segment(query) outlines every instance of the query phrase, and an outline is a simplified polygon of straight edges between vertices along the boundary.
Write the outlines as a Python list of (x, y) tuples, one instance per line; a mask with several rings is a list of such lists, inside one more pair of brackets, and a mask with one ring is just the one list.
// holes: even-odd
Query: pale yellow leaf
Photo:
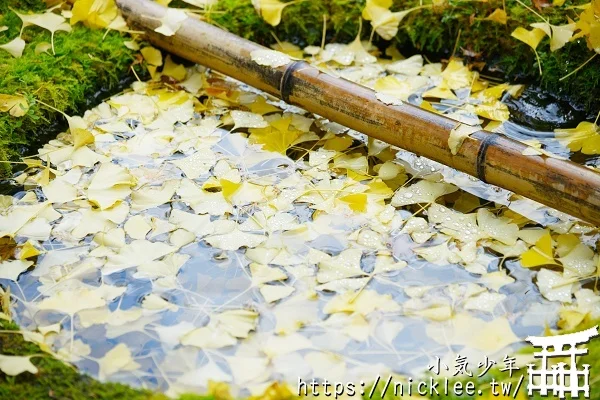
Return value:
[(4, 355), (0, 355), (0, 370), (5, 374), (11, 376), (15, 376), (20, 374), (24, 372), (29, 372), (32, 374), (38, 374), (38, 368), (32, 364), (31, 361), (32, 356), (24, 356)]
[(16, 58), (20, 58), (22, 56), (24, 48), (25, 48), (25, 42), (21, 37), (17, 37), (11, 41), (2, 45), (0, 45), (0, 49), (2, 49), (6, 51), (14, 57)]

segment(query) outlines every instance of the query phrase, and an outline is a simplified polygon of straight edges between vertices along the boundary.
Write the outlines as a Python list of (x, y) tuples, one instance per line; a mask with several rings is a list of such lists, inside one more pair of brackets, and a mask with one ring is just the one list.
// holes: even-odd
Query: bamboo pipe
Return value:
[(116, 0), (118, 6), (131, 28), (145, 31), (149, 42), (172, 53), (225, 74), (314, 113), (375, 138), (462, 171), (488, 183), (499, 186), (594, 224), (600, 227), (600, 174), (592, 170), (569, 161), (543, 156), (525, 156), (521, 153), (528, 146), (499, 134), (480, 130), (466, 139), (455, 156), (448, 147), (448, 138), (452, 129), (460, 125), (456, 121), (411, 105), (388, 106), (376, 99), (375, 91), (343, 79), (334, 77), (322, 72), (303, 61), (295, 61), (277, 68), (259, 65), (251, 59), (251, 52), (266, 48), (207, 23), (191, 18), (185, 20), (174, 36), (165, 36), (153, 30), (162, 24), (159, 20), (166, 12), (166, 8), (148, 0)]

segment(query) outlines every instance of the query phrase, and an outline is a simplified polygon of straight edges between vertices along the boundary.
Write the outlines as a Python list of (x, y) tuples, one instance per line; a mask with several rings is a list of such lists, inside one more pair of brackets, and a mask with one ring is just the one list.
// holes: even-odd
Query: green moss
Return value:
[[(541, 21), (535, 14), (514, 0), (506, 0), (508, 23), (504, 25), (483, 19), (504, 4), (499, 0), (494, 0), (487, 2), (461, 1), (449, 1), (445, 6), (414, 11), (405, 17), (393, 42), (407, 54), (418, 52), (427, 55), (432, 61), (451, 57), (456, 47), (455, 56), (466, 57), (474, 61), (485, 61), (487, 71), (515, 82), (529, 82), (538, 84), (549, 91), (573, 102), (594, 114), (600, 106), (600, 58), (596, 58), (575, 74), (565, 80), (559, 80), (583, 63), (593, 54), (587, 47), (584, 40), (572, 42), (555, 52), (550, 52), (547, 37), (538, 47), (543, 73), (540, 77), (534, 52), (527, 45), (509, 36), (514, 29), (520, 26), (530, 29), (529, 24)], [(303, 45), (320, 43), (324, 13), (328, 16), (327, 41), (348, 42), (358, 33), (360, 16), (366, 1), (340, 0), (313, 0), (291, 5), (284, 9), (281, 23), (276, 27), (272, 27), (262, 20), (254, 9), (250, 0), (221, 0), (216, 6), (211, 15), (212, 22), (248, 39), (264, 44), (273, 44), (272, 31), (280, 39)], [(586, 3), (588, 0), (568, 0), (562, 8), (548, 7), (539, 12), (553, 24), (566, 24), (569, 17), (575, 19), (578, 11), (567, 8), (571, 5)], [(421, 0), (395, 0), (391, 10), (397, 11), (421, 5)], [(371, 34), (368, 22), (362, 32), (365, 39)], [(378, 39), (378, 44), (384, 47), (390, 44)], [(531, 0), (524, 1), (531, 6)]]
[[(24, 148), (31, 150), (31, 144), (36, 143), (51, 124), (65, 120), (59, 113), (44, 106), (35, 100), (39, 100), (67, 113), (74, 114), (83, 112), (89, 105), (89, 100), (97, 92), (101, 90), (109, 91), (117, 89), (121, 80), (128, 75), (128, 70), (134, 59), (134, 52), (125, 47), (123, 43), (128, 37), (113, 31), (91, 30), (79, 24), (74, 26), (72, 32), (56, 32), (54, 39), (56, 55), (44, 53), (36, 55), (35, 48), (39, 43), (50, 42), (50, 33), (37, 27), (26, 27), (22, 37), (27, 43), (22, 57), (14, 58), (5, 51), (0, 50), (0, 92), (7, 94), (19, 93), (26, 96), (31, 106), (27, 114), (19, 118), (12, 117), (7, 113), (0, 113), (0, 157), (4, 160), (15, 160)], [(0, 43), (5, 43), (17, 37), (21, 28), (21, 20), (7, 6), (18, 6), (19, 12), (25, 12), (25, 6), (38, 12), (46, 8), (41, 0), (28, 0), (24, 2), (12, 0), (13, 4), (2, 2), (1, 10), (5, 13), (0, 18), (0, 25), (7, 25), (9, 29), (0, 33)], [(11, 170), (9, 164), (1, 163), (0, 176), (5, 175)]]

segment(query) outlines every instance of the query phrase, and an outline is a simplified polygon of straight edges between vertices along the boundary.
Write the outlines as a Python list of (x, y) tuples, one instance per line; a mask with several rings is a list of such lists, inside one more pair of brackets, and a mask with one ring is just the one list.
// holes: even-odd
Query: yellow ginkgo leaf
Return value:
[(336, 136), (327, 140), (323, 147), (326, 150), (332, 150), (341, 152), (345, 150), (351, 146), (353, 142), (353, 138), (346, 136)]
[(358, 193), (354, 194), (351, 194), (338, 198), (349, 205), (350, 209), (357, 212), (365, 212), (367, 205), (367, 195), (363, 193)]
[(271, 49), (284, 53), (289, 56), (293, 58), (299, 58), (297, 59), (303, 58), (304, 50), (298, 46), (290, 42), (286, 41), (280, 41), (270, 45)]
[[(269, 124), (261, 115), (245, 111), (232, 110), (230, 114), (234, 124), (233, 130), (241, 128), (268, 128)], [(291, 118), (289, 120), (291, 123)]]
[(465, 139), (475, 132), (480, 130), (480, 126), (472, 126), (464, 124), (459, 124), (458, 126), (452, 129), (448, 138), (448, 144), (453, 155), (457, 155), (458, 151)]
[(162, 55), (160, 51), (160, 50), (150, 46), (148, 46), (141, 49), (140, 52), (148, 64), (154, 66), (161, 66), (163, 63)]
[(18, 37), (11, 41), (2, 45), (0, 45), (0, 49), (2, 49), (6, 51), (14, 57), (17, 58), (21, 57), (24, 49), (25, 47), (25, 42), (22, 38)]
[(285, 3), (278, 0), (252, 0), (252, 4), (253, 4), (256, 10), (267, 23), (273, 26), (277, 26), (281, 21), (282, 13), (285, 7), (302, 2), (303, 0), (296, 0)]
[(87, 287), (80, 287), (82, 288), (71, 290), (63, 290), (57, 292), (51, 296), (44, 299), (38, 303), (39, 310), (52, 310), (61, 312), (72, 316), (78, 312), (87, 309), (91, 309), (101, 307), (106, 305), (106, 302), (99, 289), (93, 290)]
[(21, 273), (25, 272), (33, 263), (32, 261), (14, 260), (9, 261), (5, 261), (0, 263), (0, 278), (9, 280), (16, 281)]
[(564, 303), (570, 303), (572, 299), (573, 290), (579, 285), (570, 278), (566, 278), (563, 274), (543, 267), (537, 274), (536, 281), (540, 293), (546, 298), (551, 301), (560, 301)]
[(220, 179), (220, 183), (222, 188), (222, 193), (225, 199), (229, 201), (231, 201), (232, 196), (236, 193), (241, 186), (243, 184), (234, 182), (226, 179)]
[(103, 210), (104, 210), (125, 199), (131, 192), (131, 187), (135, 185), (136, 181), (126, 168), (117, 165), (112, 163), (103, 163), (92, 179), (87, 192), (89, 201), (95, 204)]
[[(409, 80), (404, 80), (402, 81), (397, 78), (393, 76), (385, 76), (387, 77), (379, 78), (375, 83), (374, 88), (378, 93), (378, 99), (380, 99), (381, 94), (387, 95), (399, 99), (403, 101), (407, 101), (409, 96), (415, 91), (411, 84)], [(386, 104), (390, 104), (389, 100)]]
[(33, 245), (31, 241), (27, 241), (21, 248), (20, 250), (19, 257), (20, 260), (24, 260), (38, 255), (41, 254), (39, 250)]
[(492, 21), (505, 25), (507, 24), (507, 15), (504, 9), (495, 9), (489, 16), (484, 19), (487, 20)]
[(536, 49), (539, 44), (546, 34), (543, 30), (538, 28), (534, 28), (530, 31), (522, 27), (517, 27), (511, 34), (511, 36), (524, 43), (531, 47), (535, 54), (537, 59), (540, 75), (542, 75), (541, 63)]
[(359, 174), (367, 175), (368, 171), (368, 161), (367, 157), (356, 153), (340, 156), (334, 159), (333, 168), (344, 168), (352, 171)]
[(75, 150), (86, 145), (94, 143), (95, 139), (93, 135), (87, 128), (87, 122), (83, 118), (76, 116), (72, 117), (70, 116), (66, 116), (71, 134)]
[(52, 46), (50, 43), (44, 42), (42, 42), (37, 44), (34, 50), (35, 55), (39, 55), (43, 53), (48, 53), (49, 50), (51, 50)]
[(557, 324), (560, 329), (569, 331), (574, 330), (581, 324), (586, 321), (589, 314), (575, 310), (564, 309), (559, 312), (560, 319)]
[(365, 20), (370, 20), (374, 30), (385, 40), (391, 40), (398, 32), (400, 22), (411, 12), (421, 8), (432, 7), (429, 5), (416, 7), (396, 12), (391, 12), (390, 9), (392, 2), (387, 0), (367, 0), (365, 8), (363, 9), (362, 16)]
[(560, 26), (552, 25), (548, 23), (543, 22), (541, 23), (534, 23), (530, 25), (535, 28), (540, 29), (550, 38), (550, 50), (555, 51), (563, 47), (571, 38), (576, 28), (576, 24), (574, 23)]
[(529, 46), (534, 50), (536, 49), (539, 44), (546, 34), (543, 29), (535, 28), (531, 30), (528, 30), (522, 27), (517, 27), (511, 34), (511, 36), (525, 43)]
[(268, 126), (264, 128), (257, 128), (249, 129), (251, 134), (249, 139), (251, 143), (255, 143), (262, 144), (264, 150), (277, 152), (283, 154), (302, 137), (303, 132), (300, 131), (291, 126), (292, 119), (291, 115), (277, 120), (271, 120)]
[[(56, 54), (54, 48), (54, 36), (55, 32), (60, 31), (71, 32), (71, 26), (66, 22), (66, 18), (60, 15), (56, 14), (49, 10), (43, 14), (29, 15), (27, 17), (28, 25), (34, 25), (42, 28), (48, 30), (51, 34), (51, 46), (53, 54)], [(25, 26), (25, 22), (23, 26)]]
[(456, 186), (446, 183), (433, 182), (425, 180), (421, 180), (407, 187), (403, 187), (398, 190), (392, 199), (391, 204), (396, 207), (422, 203), (433, 203), (438, 198), (446, 194), (452, 193), (458, 190)]
[(600, 127), (594, 123), (584, 121), (579, 123), (577, 127), (569, 129), (556, 129), (555, 131), (556, 139), (562, 144), (567, 146), (572, 151), (580, 151), (586, 154), (600, 154)]
[(280, 111), (280, 109), (268, 103), (266, 98), (260, 95), (257, 95), (255, 100), (250, 104), (248, 106), (252, 113), (257, 113), (255, 114), (263, 115), (271, 113)]
[(452, 58), (442, 73), (446, 87), (454, 90), (463, 88), (467, 87), (471, 87), (474, 80), (474, 74), (470, 71), (468, 67), (463, 64), (463, 62)]
[(535, 244), (535, 245), (521, 255), (521, 265), (528, 268), (546, 265), (559, 265), (554, 257), (554, 247), (552, 238), (550, 232), (546, 232)]
[(487, 103), (491, 102), (495, 100), (499, 100), (502, 95), (505, 91), (509, 90), (511, 86), (505, 82), (504, 84), (500, 84), (492, 86), (480, 91), (474, 96), (478, 99), (482, 100), (482, 102)]
[(177, 64), (172, 60), (170, 55), (168, 55), (165, 61), (165, 64), (162, 71), (163, 75), (169, 76), (181, 82), (181, 81), (185, 80), (186, 75), (186, 71), (185, 67), (181, 64)]
[(179, 185), (179, 180), (175, 179), (165, 181), (162, 186), (147, 186), (139, 188), (132, 192), (131, 197), (131, 210), (141, 211), (159, 206), (169, 202)]
[(9, 112), (10, 115), (14, 117), (19, 117), (24, 116), (27, 112), (29, 108), (28, 103), (24, 96), (18, 95), (14, 95), (0, 94), (0, 112)]
[(480, 116), (488, 119), (500, 122), (504, 122), (509, 119), (510, 115), (507, 105), (499, 101), (494, 101), (496, 102), (485, 104), (480, 104), (475, 107), (475, 113)]
[(70, 20), (70, 24), (73, 25), (79, 22), (83, 22), (87, 25), (94, 28), (106, 28), (118, 15), (118, 10), (114, 0), (77, 0), (74, 4), (72, 10), (72, 16)]
[(37, 374), (38, 370), (31, 362), (32, 356), (22, 356), (4, 355), (0, 355), (0, 370), (5, 374), (11, 376), (15, 376), (20, 374), (24, 372), (29, 372), (33, 374)]

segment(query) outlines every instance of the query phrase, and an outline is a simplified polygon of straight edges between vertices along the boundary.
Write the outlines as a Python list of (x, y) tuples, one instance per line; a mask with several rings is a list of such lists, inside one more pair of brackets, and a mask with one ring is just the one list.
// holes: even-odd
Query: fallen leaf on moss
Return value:
[(398, 34), (399, 23), (411, 12), (423, 8), (432, 6), (420, 6), (397, 12), (392, 12), (388, 9), (392, 6), (392, 0), (367, 0), (365, 7), (362, 13), (362, 17), (366, 20), (370, 20), (374, 30), (385, 40), (390, 40)]
[(532, 27), (540, 29), (550, 38), (550, 50), (553, 52), (565, 46), (569, 41), (573, 35), (574, 31), (576, 27), (575, 23), (558, 26), (543, 22), (544, 23), (535, 23), (531, 24)]
[(502, 9), (497, 8), (490, 15), (485, 18), (485, 20), (488, 20), (496, 22), (505, 25), (507, 24), (507, 16), (506, 12)]
[(64, 17), (54, 13), (50, 9), (46, 12), (41, 14), (24, 15), (16, 13), (23, 21), (23, 25), (21, 33), (26, 26), (34, 25), (47, 30), (51, 33), (51, 47), (54, 55), (56, 53), (54, 47), (54, 38), (55, 32), (60, 31), (71, 32), (71, 27)]
[(293, 4), (299, 3), (304, 0), (296, 0), (285, 3), (278, 0), (252, 0), (252, 3), (257, 11), (267, 23), (273, 26), (277, 26), (281, 22), (281, 18), (282, 14), (284, 8)]
[(523, 42), (532, 48), (537, 58), (540, 75), (542, 75), (541, 63), (536, 49), (539, 44), (546, 34), (544, 31), (538, 28), (534, 28), (530, 31), (522, 27), (517, 27), (511, 34), (511, 36)]
[(32, 356), (22, 356), (4, 355), (0, 355), (0, 370), (7, 375), (11, 376), (15, 376), (20, 374), (24, 372), (29, 372), (33, 374), (37, 374), (38, 370), (36, 366), (31, 363)]
[(8, 112), (11, 116), (16, 117), (21, 117), (25, 115), (29, 109), (29, 105), (27, 101), (24, 96), (18, 95), (14, 95), (0, 94), (0, 112)]

